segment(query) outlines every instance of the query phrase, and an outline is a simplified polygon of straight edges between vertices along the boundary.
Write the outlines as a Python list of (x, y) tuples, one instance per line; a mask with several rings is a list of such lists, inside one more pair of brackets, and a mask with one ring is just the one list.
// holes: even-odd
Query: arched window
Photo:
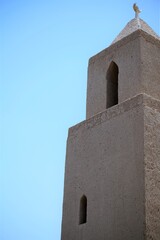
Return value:
[(79, 224), (83, 224), (87, 222), (87, 199), (85, 195), (83, 195), (80, 200), (80, 204), (79, 215)]
[(117, 104), (118, 104), (118, 76), (119, 70), (117, 64), (115, 62), (111, 62), (111, 63), (108, 69), (106, 78), (107, 82), (107, 99), (106, 108), (112, 107), (113, 106)]

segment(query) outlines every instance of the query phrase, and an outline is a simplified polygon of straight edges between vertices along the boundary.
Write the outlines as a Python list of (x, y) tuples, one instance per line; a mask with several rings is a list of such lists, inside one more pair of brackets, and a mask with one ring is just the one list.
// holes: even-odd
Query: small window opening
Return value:
[(83, 224), (87, 222), (87, 199), (85, 195), (83, 195), (80, 200), (80, 204), (79, 215), (79, 224)]
[(117, 64), (113, 62), (112, 61), (108, 69), (106, 78), (107, 82), (107, 99), (106, 108), (108, 108), (113, 106), (117, 104), (118, 104), (118, 76), (119, 70)]

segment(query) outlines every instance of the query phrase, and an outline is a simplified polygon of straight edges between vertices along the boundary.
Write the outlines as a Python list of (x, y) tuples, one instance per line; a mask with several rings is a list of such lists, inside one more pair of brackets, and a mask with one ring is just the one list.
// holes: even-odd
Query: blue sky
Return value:
[[(0, 0), (0, 128), (0, 240), (60, 240), (62, 212), (63, 189), (66, 143), (68, 128), (85, 119), (87, 76), (87, 66), (89, 58), (109, 45), (116, 36), (134, 16), (132, 8), (134, 1), (130, 0), (114, 0), (110, 1), (104, 0), (72, 1), (52, 0)], [(159, 35), (160, 31), (160, 5), (159, 0), (136, 0), (142, 10), (141, 18), (147, 22)]]

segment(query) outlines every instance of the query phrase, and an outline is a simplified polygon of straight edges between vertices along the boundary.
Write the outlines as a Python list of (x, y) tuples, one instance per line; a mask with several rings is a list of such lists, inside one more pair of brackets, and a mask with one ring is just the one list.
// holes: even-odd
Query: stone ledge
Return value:
[(149, 107), (156, 110), (160, 112), (160, 101), (148, 95), (144, 94), (139, 94), (134, 97), (127, 100), (104, 111), (99, 113), (88, 119), (81, 122), (74, 126), (70, 128), (69, 127), (69, 132), (68, 136), (75, 136), (78, 131), (84, 129), (89, 129), (119, 115), (129, 111), (130, 110), (141, 105)]

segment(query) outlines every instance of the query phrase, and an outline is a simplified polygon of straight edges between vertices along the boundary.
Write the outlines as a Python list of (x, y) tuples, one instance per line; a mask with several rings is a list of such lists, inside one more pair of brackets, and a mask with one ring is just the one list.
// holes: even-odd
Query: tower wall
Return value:
[[(144, 128), (143, 105), (143, 97), (141, 95), (115, 106), (81, 123), (70, 129), (69, 133), (66, 162), (65, 186), (63, 211), (62, 240), (107, 240), (105, 239), (120, 240), (125, 239), (132, 240), (143, 240), (145, 219), (144, 204), (145, 197), (144, 186), (144, 164), (143, 160), (144, 154)], [(84, 224), (79, 224), (79, 211), (80, 199), (84, 194), (87, 198), (87, 222)]]
[(140, 42), (139, 38), (134, 39), (138, 36), (136, 35), (133, 39), (128, 37), (128, 39), (124, 39), (117, 43), (104, 50), (95, 56), (91, 58), (89, 62), (88, 73), (87, 99), (87, 119), (94, 115), (105, 110), (107, 102), (107, 78), (106, 80), (107, 71), (112, 61), (116, 63), (119, 69), (118, 84), (118, 99), (119, 103), (138, 94), (140, 87)]
[(107, 103), (107, 78), (106, 80), (107, 71), (112, 61), (116, 63), (119, 69), (118, 84), (118, 104), (141, 93), (145, 93), (160, 100), (160, 86), (159, 82), (160, 70), (160, 42), (155, 38), (140, 30), (137, 31), (128, 36), (91, 58), (89, 62), (88, 75), (87, 102), (87, 111), (86, 115), (88, 119), (89, 118), (94, 115), (105, 110)]
[(89, 60), (88, 75), (87, 98), (87, 120), (69, 129), (67, 144), (64, 195), (63, 208), (62, 233), (62, 240), (151, 240), (160, 240), (160, 43), (159, 38), (146, 23), (140, 19), (136, 18), (129, 23), (110, 47), (97, 54)]

